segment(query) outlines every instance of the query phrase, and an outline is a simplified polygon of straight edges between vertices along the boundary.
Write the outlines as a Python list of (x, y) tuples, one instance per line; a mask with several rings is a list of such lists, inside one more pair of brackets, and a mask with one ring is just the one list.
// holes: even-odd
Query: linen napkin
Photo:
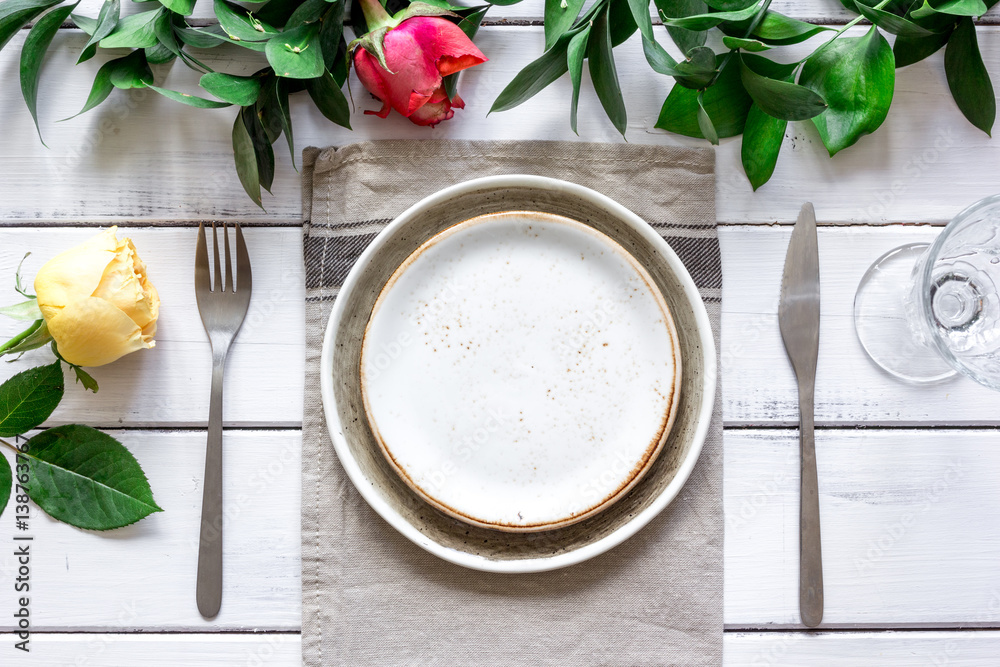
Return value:
[(723, 530), (721, 384), (710, 431), (696, 469), (679, 495), (659, 516), (625, 543), (584, 563), (551, 572), (513, 575), (477, 572), (443, 561), (414, 545), (383, 521), (363, 500), (339, 464), (327, 430), (320, 394), (320, 357), (324, 331), (337, 292), (356, 258), (390, 220), (424, 197), (450, 185), (481, 176), (522, 173), (562, 178), (597, 190), (630, 208), (663, 235), (685, 264), (701, 291), (719, 348), (722, 272), (714, 208), (714, 153), (687, 148), (554, 142), (487, 141), (373, 141), (326, 149), (305, 149), (303, 176), (304, 255), (306, 282), (306, 369), (302, 464), (302, 653), (306, 666), (467, 665), (682, 665), (686, 667), (722, 664)]

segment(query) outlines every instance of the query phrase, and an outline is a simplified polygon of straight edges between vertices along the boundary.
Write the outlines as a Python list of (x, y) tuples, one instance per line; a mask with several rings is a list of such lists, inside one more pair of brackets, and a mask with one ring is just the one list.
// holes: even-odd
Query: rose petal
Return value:
[(155, 321), (158, 314), (159, 300), (155, 289), (149, 290), (151, 286), (146, 275), (144, 263), (138, 258), (135, 248), (130, 239), (125, 238), (119, 244), (119, 248), (115, 256), (106, 268), (98, 286), (92, 295), (109, 301), (128, 316), (141, 328)]
[(76, 365), (92, 367), (104, 365), (136, 350), (154, 347), (155, 343), (150, 335), (144, 335), (142, 329), (135, 324), (130, 317), (106, 300), (95, 297), (88, 297), (67, 305), (48, 321), (48, 328), (55, 341), (60, 355), (67, 361)]
[(354, 55), (354, 66), (360, 81), (369, 92), (384, 104), (379, 111), (367, 110), (363, 113), (386, 118), (390, 111), (389, 94), (383, 82), (383, 77), (389, 74), (377, 62), (375, 58), (362, 48), (358, 48)]
[(113, 226), (88, 240), (82, 244), (57, 255), (43, 265), (36, 275), (34, 285), (39, 307), (46, 319), (54, 315), (64, 306), (79, 299), (91, 296), (100, 283), (107, 265), (114, 259), (118, 244), (116, 237), (117, 227)]

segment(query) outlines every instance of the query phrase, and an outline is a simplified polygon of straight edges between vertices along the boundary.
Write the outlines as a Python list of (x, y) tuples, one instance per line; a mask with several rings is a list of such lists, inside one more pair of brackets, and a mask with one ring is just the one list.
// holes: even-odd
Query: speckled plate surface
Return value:
[[(675, 498), (694, 468), (709, 427), (716, 388), (716, 355), (712, 332), (697, 287), (672, 249), (647, 223), (621, 205), (589, 189), (556, 179), (514, 175), (471, 180), (431, 195), (397, 217), (369, 245), (346, 278), (331, 312), (321, 358), (321, 389), (326, 420), (336, 454), (360, 494), (397, 531), (427, 551), (459, 565), (494, 572), (538, 572), (576, 564), (616, 546), (642, 528)], [(437, 504), (412, 484), (385, 453), (375, 430), (385, 428), (385, 440), (394, 451), (398, 437), (380, 412), (374, 392), (379, 379), (368, 377), (369, 405), (375, 416), (375, 429), (367, 416), (362, 382), (362, 346), (368, 340), (366, 359), (378, 366), (378, 353), (428, 364), (431, 356), (408, 355), (418, 344), (415, 337), (405, 346), (394, 326), (379, 332), (376, 302), (399, 269), (417, 250), (443, 232), (475, 218), (513, 211), (529, 211), (567, 218), (585, 227), (577, 241), (594, 252), (604, 242), (604, 253), (621, 261), (621, 253), (607, 246), (601, 235), (621, 247), (640, 269), (632, 275), (648, 275), (652, 295), (660, 294), (673, 320), (678, 367), (682, 368), (672, 426), (656, 457), (651, 456), (641, 475), (624, 474), (608, 480), (607, 489), (634, 482), (608, 504), (595, 496), (589, 506), (580, 500), (574, 509), (556, 506), (532, 520), (550, 523), (541, 530), (501, 530), (487, 522), (509, 521), (511, 515), (497, 504), (478, 508), (477, 523)], [(644, 396), (648, 404), (636, 413), (647, 421), (635, 433), (656, 434), (651, 424), (655, 394), (638, 385), (626, 389)], [(488, 406), (462, 424), (476, 427), (457, 442), (475, 441), (479, 427), (489, 433), (489, 424), (476, 421), (490, 415)], [(545, 476), (567, 471), (566, 461), (590, 461), (590, 456), (568, 456), (566, 444)], [(510, 348), (503, 364), (516, 370), (521, 361), (516, 348)], [(550, 348), (552, 365), (543, 375), (551, 380), (559, 352)], [(426, 404), (445, 405), (427, 391)], [(421, 463), (428, 480), (437, 467)], [(636, 449), (652, 442), (629, 437)], [(564, 235), (572, 223), (554, 223)], [(605, 265), (625, 276), (621, 263)], [(469, 385), (463, 391), (473, 394), (484, 389)], [(387, 374), (396, 366), (381, 360)], [(596, 369), (600, 353), (587, 365)], [(592, 405), (608, 405), (606, 395)], [(400, 298), (400, 306), (414, 303), (412, 299)], [(539, 395), (526, 406), (546, 401)], [(438, 418), (453, 418), (442, 408)], [(465, 340), (470, 348), (483, 340)], [(662, 378), (672, 377), (664, 365)], [(628, 461), (641, 460), (633, 452)], [(570, 290), (578, 299), (583, 291)], [(493, 360), (499, 371), (500, 356)], [(385, 299), (377, 311), (388, 307)], [(461, 341), (446, 335), (442, 340)]]
[(516, 211), (489, 214), (459, 223), (434, 236), (405, 259), (380, 293), (367, 324), (361, 355), (361, 387), (369, 425), (389, 463), (413, 490), (440, 510), (470, 523), (505, 531), (543, 531), (580, 521), (615, 503), (639, 481), (666, 441), (678, 402), (681, 367), (677, 337), (666, 303), (646, 270), (627, 251), (603, 233), (569, 218), (540, 212)]

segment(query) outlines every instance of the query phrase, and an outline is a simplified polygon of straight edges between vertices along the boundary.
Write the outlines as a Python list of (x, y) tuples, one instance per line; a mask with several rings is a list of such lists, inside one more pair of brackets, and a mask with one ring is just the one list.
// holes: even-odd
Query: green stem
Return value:
[(23, 453), (19, 448), (6, 441), (7, 440), (0, 439), (0, 444), (7, 446), (9, 448), (17, 453)]
[(38, 329), (42, 320), (36, 320), (26, 330), (18, 334), (8, 341), (0, 346), (0, 357), (8, 350), (19, 344)]
[(360, 0), (362, 10), (369, 32), (371, 32), (383, 27), (392, 27), (392, 18), (378, 0)]

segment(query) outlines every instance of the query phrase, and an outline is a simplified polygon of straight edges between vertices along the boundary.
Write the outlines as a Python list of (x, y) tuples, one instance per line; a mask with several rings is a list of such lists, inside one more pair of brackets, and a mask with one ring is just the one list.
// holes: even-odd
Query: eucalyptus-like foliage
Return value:
[[(653, 34), (648, 0), (598, 0), (581, 14), (583, 3), (563, 0), (545, 0), (545, 52), (521, 71), (501, 93), (491, 109), (498, 112), (519, 105), (570, 70), (573, 87), (569, 124), (576, 131), (582, 61), (587, 58), (598, 97), (615, 127), (625, 135), (626, 113), (615, 71), (614, 57), (600, 26), (610, 22), (611, 44), (615, 47), (639, 30), (646, 60), (655, 73), (673, 77), (676, 81), (663, 104), (655, 127), (717, 143), (722, 138), (742, 135), (742, 161), (746, 175), (755, 190), (768, 181), (774, 170), (788, 121), (812, 121), (831, 156), (877, 129), (886, 118), (893, 96), (896, 68), (920, 61), (946, 45), (945, 61), (947, 80), (957, 106), (972, 124), (990, 134), (996, 115), (995, 95), (978, 47), (973, 19), (985, 13), (998, 0), (840, 0), (844, 6), (860, 16), (839, 29), (806, 23), (769, 10), (771, 0), (653, 0), (666, 30)], [(825, 32), (831, 35), (809, 55), (788, 65), (780, 47), (798, 44)], [(844, 31), (865, 19), (873, 25), (863, 37), (842, 37)], [(676, 62), (656, 39), (668, 37), (686, 58)], [(717, 52), (705, 46), (711, 33), (716, 32), (727, 51)], [(883, 33), (896, 36), (892, 48)]]

